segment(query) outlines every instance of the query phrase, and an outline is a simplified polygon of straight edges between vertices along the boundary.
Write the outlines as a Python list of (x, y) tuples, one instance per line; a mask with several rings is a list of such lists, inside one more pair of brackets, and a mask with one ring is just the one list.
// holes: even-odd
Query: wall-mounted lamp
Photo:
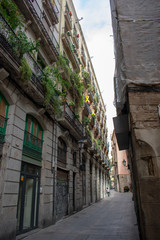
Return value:
[(79, 18), (81, 19), (76, 19), (75, 23), (77, 23), (82, 20), (83, 20), (83, 17)]
[(78, 142), (78, 146), (80, 150), (83, 149), (84, 145), (84, 140), (79, 140)]
[(160, 119), (160, 103), (158, 106), (158, 115)]
[(125, 167), (126, 167), (126, 161), (125, 158), (122, 162)]

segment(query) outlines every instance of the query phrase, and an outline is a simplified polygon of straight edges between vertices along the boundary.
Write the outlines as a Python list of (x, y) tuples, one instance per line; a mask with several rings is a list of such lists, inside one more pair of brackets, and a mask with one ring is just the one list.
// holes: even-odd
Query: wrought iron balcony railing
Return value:
[(70, 30), (72, 29), (72, 14), (70, 10), (69, 9), (68, 5), (66, 3), (65, 12), (65, 17), (67, 29)]
[[(14, 49), (16, 45), (20, 45), (19, 39), (12, 29), (0, 13), (0, 43), (5, 49), (16, 63), (16, 64), (20, 66), (20, 59), (17, 55), (15, 50)], [(32, 82), (41, 94), (44, 94), (44, 89), (43, 87), (41, 78), (36, 76), (40, 76), (42, 73), (42, 71), (31, 55), (30, 53), (25, 53), (24, 56), (26, 59), (32, 71)], [(11, 40), (12, 38), (12, 42)], [(5, 67), (7, 67), (6, 65)]]
[(81, 49), (81, 58), (83, 62), (84, 66), (86, 66), (86, 58), (84, 50)]
[(42, 12), (42, 11), (37, 1), (38, 0), (31, 1), (33, 0), (28, 0), (24, 3), (28, 4), (29, 7), (32, 13), (36, 20), (37, 25), (41, 28), (41, 30), (46, 38), (49, 44), (52, 48), (57, 58), (56, 60), (58, 59), (59, 55), (59, 45), (57, 40), (55, 36), (53, 31), (50, 28), (46, 19), (46, 16), (44, 12)]
[(92, 146), (92, 142), (91, 137), (86, 129), (84, 131), (84, 140), (86, 140), (86, 145), (90, 147)]
[(88, 103), (89, 102), (85, 102), (84, 107), (84, 113), (88, 116), (90, 112), (90, 107)]
[(77, 48), (79, 48), (79, 38), (76, 36), (78, 35), (76, 31), (74, 29), (73, 38), (74, 42)]
[(84, 131), (82, 123), (78, 120), (75, 114), (69, 107), (67, 103), (64, 103), (62, 107), (62, 115), (57, 119), (60, 124), (65, 127), (68, 128), (72, 135), (76, 137), (74, 138), (81, 139), (84, 137)]
[(79, 73), (80, 69), (80, 66), (78, 58), (78, 54), (76, 48), (74, 48), (74, 44), (72, 42), (70, 37), (68, 33), (68, 30), (67, 32), (65, 28), (62, 34), (62, 40), (65, 48), (68, 54), (68, 56), (73, 65), (74, 69), (76, 69)]
[(5, 135), (5, 131), (7, 122), (7, 118), (4, 117), (0, 115), (0, 143), (4, 143)]
[(40, 161), (42, 157), (42, 151), (43, 141), (32, 134), (26, 131), (25, 130), (24, 139), (23, 148), (23, 152), (24, 154), (32, 157)]
[(58, 10), (59, 2), (57, 0), (53, 1), (49, 0), (42, 0), (43, 3), (46, 7), (49, 13), (51, 18), (54, 22), (54, 24), (57, 24), (59, 21), (58, 16), (59, 18), (59, 8)]

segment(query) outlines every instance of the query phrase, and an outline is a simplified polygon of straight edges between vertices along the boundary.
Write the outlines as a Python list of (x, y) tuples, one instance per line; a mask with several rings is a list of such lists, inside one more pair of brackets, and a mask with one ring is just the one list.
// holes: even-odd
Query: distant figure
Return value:
[(110, 195), (110, 191), (109, 187), (107, 187), (107, 192), (109, 198)]

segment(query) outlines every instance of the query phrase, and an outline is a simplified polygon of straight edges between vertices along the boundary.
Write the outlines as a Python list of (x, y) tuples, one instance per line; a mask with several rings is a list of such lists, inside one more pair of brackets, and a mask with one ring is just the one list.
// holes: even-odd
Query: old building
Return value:
[(0, 220), (0, 240), (14, 240), (17, 235), (39, 227), (45, 227), (54, 223), (63, 217), (81, 209), (105, 197), (105, 190), (108, 183), (108, 174), (109, 170), (106, 117), (105, 113), (106, 109), (103, 101), (87, 47), (72, 0), (67, 1), (35, 0), (7, 0), (1, 0), (0, 5)]
[(129, 160), (131, 163), (131, 168), (133, 180), (132, 185), (134, 189), (134, 197), (141, 238), (144, 240), (152, 240), (159, 239), (160, 233), (160, 199), (159, 195), (160, 185), (160, 149), (159, 144), (160, 122), (159, 106), (160, 102), (160, 61), (159, 34), (160, 20), (159, 22), (160, 1), (157, 0), (153, 1), (145, 0), (147, 1), (137, 0), (133, 1), (127, 0), (111, 0), (111, 10), (115, 47), (116, 67), (114, 80), (115, 90), (115, 100), (117, 111), (117, 118), (114, 118), (115, 132), (120, 150), (128, 149), (129, 153)]
[(129, 170), (130, 166), (128, 162), (127, 151), (125, 150), (120, 151), (118, 145), (115, 133), (115, 131), (113, 131), (112, 138), (111, 137), (112, 143), (112, 163), (113, 171), (114, 187), (116, 191), (121, 192), (129, 191), (130, 190), (131, 182), (130, 176), (130, 172)]

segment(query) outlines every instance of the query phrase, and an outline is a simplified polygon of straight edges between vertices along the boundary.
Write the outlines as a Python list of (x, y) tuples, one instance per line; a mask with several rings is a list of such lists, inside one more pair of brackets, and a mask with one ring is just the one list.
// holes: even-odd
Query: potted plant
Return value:
[(75, 105), (74, 101), (70, 100), (68, 104), (70, 109), (73, 110), (73, 108)]

